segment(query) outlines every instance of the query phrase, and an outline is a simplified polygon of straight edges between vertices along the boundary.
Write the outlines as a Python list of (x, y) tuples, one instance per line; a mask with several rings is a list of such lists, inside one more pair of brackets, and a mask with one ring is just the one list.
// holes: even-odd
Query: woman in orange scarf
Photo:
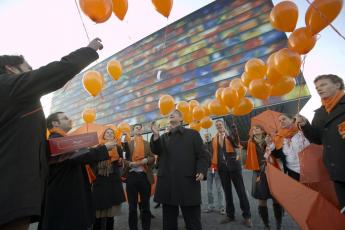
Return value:
[(300, 176), (300, 172), (299, 153), (310, 144), (308, 140), (304, 137), (303, 132), (299, 131), (295, 123), (295, 118), (288, 114), (283, 114), (279, 116), (280, 128), (278, 132), (274, 138), (272, 143), (270, 143), (270, 149), (274, 151), (272, 151), (272, 155), (282, 160), (284, 165), (284, 169), (290, 177), (291, 177), (299, 182)]
[(265, 161), (266, 161), (264, 156), (266, 151), (266, 144), (265, 139), (267, 134), (262, 126), (256, 125), (252, 127), (252, 137), (248, 140), (247, 151), (247, 155), (245, 169), (253, 170), (252, 189), (252, 196), (258, 200), (258, 210), (261, 217), (265, 226), (264, 229), (270, 229), (268, 212), (267, 203), (267, 199), (273, 199), (273, 206), (274, 214), (276, 219), (277, 229), (281, 229), (282, 217), (282, 208), (272, 196), (270, 192), (266, 176), (265, 170)]
[[(93, 184), (93, 197), (94, 203), (96, 210), (96, 220), (93, 229), (113, 229), (114, 225), (114, 217), (120, 214), (121, 203), (125, 202), (125, 198), (124, 191), (120, 177), (120, 172), (119, 168), (121, 164), (123, 152), (121, 146), (117, 144), (117, 148), (109, 151), (110, 160), (102, 161), (93, 167), (96, 175), (96, 178)], [(104, 132), (102, 137), (101, 144), (111, 141), (115, 141), (115, 131), (109, 127)]]

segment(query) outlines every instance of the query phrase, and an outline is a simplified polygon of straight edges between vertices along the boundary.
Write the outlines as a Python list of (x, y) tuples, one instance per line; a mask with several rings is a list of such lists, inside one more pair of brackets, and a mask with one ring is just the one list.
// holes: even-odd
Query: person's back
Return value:
[(1, 180), (6, 187), (0, 194), (0, 227), (6, 226), (7, 227), (18, 221), (22, 223), (21, 226), (28, 226), (29, 222), (36, 221), (41, 212), (41, 205), (46, 177), (48, 172), (46, 144), (46, 128), (44, 114), (40, 101), (40, 97), (44, 95), (60, 88), (69, 80), (89, 64), (98, 58), (97, 51), (101, 46), (98, 40), (94, 40), (86, 47), (80, 49), (62, 58), (61, 61), (51, 63), (36, 70), (32, 70), (22, 56), (0, 56), (0, 127), (1, 131), (0, 138), (0, 170), (3, 172)]

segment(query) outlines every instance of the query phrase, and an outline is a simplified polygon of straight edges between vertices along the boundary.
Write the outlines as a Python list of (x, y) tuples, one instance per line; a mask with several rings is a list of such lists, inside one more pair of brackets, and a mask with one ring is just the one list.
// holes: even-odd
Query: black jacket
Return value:
[[(85, 230), (92, 225), (95, 215), (95, 210), (93, 207), (91, 187), (86, 170), (85, 165), (108, 159), (108, 151), (105, 146), (100, 146), (95, 148), (90, 148), (89, 152), (72, 159), (69, 159), (59, 163), (51, 164), (49, 167), (49, 173), (44, 204), (44, 211), (41, 223), (42, 230)], [(50, 138), (62, 137), (59, 134), (52, 134)]]
[(36, 70), (16, 75), (2, 74), (0, 76), (0, 159), (1, 183), (7, 189), (1, 189), (0, 196), (0, 225), (20, 217), (29, 216), (33, 216), (37, 217), (40, 215), (45, 181), (48, 169), (47, 158), (45, 117), (40, 102), (40, 97), (44, 95), (59, 89), (69, 80), (92, 62), (98, 58), (97, 52), (90, 48), (82, 48), (60, 59), (61, 61), (53, 62)]
[(208, 152), (203, 144), (200, 134), (195, 130), (179, 127), (176, 132), (163, 134), (160, 138), (155, 141), (151, 138), (151, 149), (153, 153), (159, 155), (160, 159), (158, 172), (157, 175), (157, 183), (154, 200), (159, 203), (173, 205), (190, 206), (201, 205), (201, 193), (200, 182), (196, 181), (196, 173), (202, 173), (206, 176), (210, 160)]
[(323, 160), (332, 180), (345, 182), (345, 140), (340, 137), (338, 130), (338, 125), (345, 121), (345, 95), (333, 109), (330, 114), (326, 111), (324, 105), (315, 111), (316, 112), (313, 119), (312, 124), (307, 123), (306, 125), (301, 127), (304, 134), (307, 139), (311, 142), (317, 144), (321, 144), (324, 146), (323, 155)]

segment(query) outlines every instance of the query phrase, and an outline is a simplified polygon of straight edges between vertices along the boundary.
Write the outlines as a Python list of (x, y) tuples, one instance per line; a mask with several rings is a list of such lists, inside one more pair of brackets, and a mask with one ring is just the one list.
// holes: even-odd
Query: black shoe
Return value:
[(226, 217), (222, 220), (221, 220), (220, 224), (226, 224), (234, 221), (236, 219), (233, 217), (227, 217), (229, 216)]

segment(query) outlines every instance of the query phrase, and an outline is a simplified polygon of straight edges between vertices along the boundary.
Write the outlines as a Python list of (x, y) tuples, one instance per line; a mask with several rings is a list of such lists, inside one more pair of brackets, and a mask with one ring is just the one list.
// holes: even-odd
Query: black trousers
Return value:
[(344, 215), (345, 213), (345, 182), (341, 181), (334, 181), (336, 194), (340, 205), (340, 209)]
[(242, 216), (247, 219), (251, 217), (250, 208), (248, 199), (244, 184), (241, 170), (232, 171), (224, 170), (219, 170), (219, 174), (224, 192), (226, 201), (226, 208), (227, 216), (231, 218), (235, 218), (235, 209), (233, 201), (232, 189), (232, 185), (231, 182), (232, 182), (238, 195), (240, 203), (240, 207), (242, 211)]
[(138, 230), (138, 219), (137, 215), (138, 199), (138, 195), (140, 195), (141, 208), (142, 216), (141, 214), (142, 230), (149, 230), (151, 222), (151, 215), (149, 205), (150, 194), (149, 189), (151, 186), (147, 179), (146, 173), (142, 172), (138, 173), (134, 172), (130, 172), (127, 178), (127, 182), (126, 189), (129, 207), (129, 216), (128, 221), (130, 230)]
[[(200, 205), (196, 205), (198, 206), (180, 206), (187, 230), (202, 230), (201, 219), (201, 210)], [(179, 206), (175, 206), (163, 204), (163, 230), (178, 230), (178, 224)]]

